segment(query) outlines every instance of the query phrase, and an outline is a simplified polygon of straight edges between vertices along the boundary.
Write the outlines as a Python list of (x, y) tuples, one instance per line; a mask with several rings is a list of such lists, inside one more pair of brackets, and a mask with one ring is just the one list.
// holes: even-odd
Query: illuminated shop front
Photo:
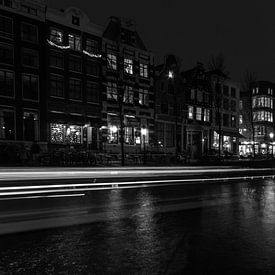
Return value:
[(51, 123), (50, 126), (50, 139), (51, 143), (64, 144), (82, 144), (83, 142), (83, 126), (55, 123)]
[[(133, 116), (129, 116), (125, 115), (124, 118), (124, 143), (127, 145), (139, 145), (142, 143), (141, 136), (141, 131), (140, 122)], [(120, 135), (120, 123), (118, 115), (112, 115), (108, 114), (107, 125), (107, 143), (110, 144), (119, 144), (120, 140), (119, 141)], [(144, 138), (145, 138), (145, 143), (148, 143), (148, 131), (147, 131)]]
[[(237, 137), (241, 137), (241, 135), (237, 133), (229, 132), (224, 131), (223, 133), (222, 131), (222, 139), (221, 150), (224, 154), (229, 153), (233, 154), (237, 154)], [(216, 131), (214, 131), (213, 136), (213, 148), (218, 151), (219, 149), (219, 133)]]

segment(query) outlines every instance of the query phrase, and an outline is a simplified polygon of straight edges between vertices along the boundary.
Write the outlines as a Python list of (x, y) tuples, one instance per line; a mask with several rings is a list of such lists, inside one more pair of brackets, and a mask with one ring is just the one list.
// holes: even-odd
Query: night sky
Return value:
[(147, 48), (156, 54), (158, 61), (165, 53), (174, 53), (182, 59), (183, 69), (188, 69), (195, 65), (197, 61), (208, 63), (209, 57), (213, 54), (223, 53), (226, 62), (226, 66), (232, 79), (239, 81), (245, 69), (256, 73), (259, 80), (266, 80), (275, 81), (274, 67), (275, 63), (275, 17), (274, 13), (275, 7), (275, 2), (271, 0), (260, 1), (238, 0), (225, 1), (217, 0), (187, 0), (168, 1), (146, 0), (133, 1), (113, 0), (101, 0), (97, 1), (87, 0), (47, 0), (49, 6), (56, 8), (66, 8), (70, 6), (75, 6), (85, 11), (92, 21), (101, 25), (107, 25), (109, 16), (113, 15), (136, 19), (137, 29)]

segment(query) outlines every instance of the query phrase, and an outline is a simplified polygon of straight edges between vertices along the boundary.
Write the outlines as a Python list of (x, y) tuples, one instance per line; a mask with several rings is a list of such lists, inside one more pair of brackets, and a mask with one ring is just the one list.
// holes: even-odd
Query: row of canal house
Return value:
[(156, 91), (155, 134), (158, 146), (158, 150), (162, 152), (168, 152), (176, 154), (183, 153), (190, 155), (191, 159), (197, 160), (204, 156), (215, 155), (238, 155), (238, 149), (239, 139), (243, 137), (239, 132), (239, 111), (240, 91), (239, 86), (219, 71), (206, 71), (202, 63), (198, 63), (194, 68), (181, 72), (177, 60), (174, 56), (169, 55), (163, 64), (156, 67), (155, 87)]
[(28, 148), (36, 140), (43, 151), (65, 149), (90, 150), (94, 152), (103, 152), (120, 154), (122, 146), (126, 154), (138, 154), (145, 150), (157, 153), (179, 154), (189, 152), (192, 159), (198, 159), (220, 148), (221, 154), (226, 151), (235, 154), (238, 141), (238, 109), (239, 91), (238, 87), (215, 72), (206, 72), (201, 63), (190, 70), (182, 72), (178, 66), (176, 58), (170, 55), (165, 58), (164, 64), (154, 67), (154, 55), (147, 49), (137, 31), (134, 21), (111, 17), (106, 28), (93, 24), (84, 12), (76, 8), (69, 8), (65, 10), (56, 10), (46, 6), (45, 1), (32, 0), (18, 1), (0, 1), (0, 140), (2, 144), (20, 144)]
[(256, 81), (251, 83), (247, 89), (241, 92), (240, 109), (240, 132), (243, 137), (240, 141), (240, 156), (245, 157), (249, 157), (253, 156), (266, 158), (270, 157), (274, 157), (275, 151), (274, 134), (275, 136), (274, 111), (274, 98), (275, 84), (269, 81)]

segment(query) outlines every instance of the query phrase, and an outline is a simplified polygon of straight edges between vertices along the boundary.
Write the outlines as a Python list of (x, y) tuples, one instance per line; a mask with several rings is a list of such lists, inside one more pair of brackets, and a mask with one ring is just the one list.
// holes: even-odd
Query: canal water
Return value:
[(96, 203), (104, 203), (105, 221), (84, 225), (32, 232), (0, 236), (0, 274), (247, 274), (275, 274), (275, 180), (262, 180), (264, 181), (226, 182), (220, 183), (179, 187), (146, 188), (126, 190), (115, 190), (100, 192), (90, 195), (92, 200)]

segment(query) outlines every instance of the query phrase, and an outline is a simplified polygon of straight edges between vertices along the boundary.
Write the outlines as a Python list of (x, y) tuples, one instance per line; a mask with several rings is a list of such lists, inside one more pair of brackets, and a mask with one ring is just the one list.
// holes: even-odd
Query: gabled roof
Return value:
[[(123, 43), (142, 50), (147, 51), (147, 50), (142, 40), (137, 32), (135, 28), (134, 23), (129, 24), (129, 21), (125, 23), (125, 19), (123, 19), (116, 17), (112, 16), (109, 23), (106, 28), (103, 34), (103, 37), (116, 42), (121, 42)], [(129, 34), (134, 38), (130, 41), (125, 39), (124, 41), (125, 34)]]

